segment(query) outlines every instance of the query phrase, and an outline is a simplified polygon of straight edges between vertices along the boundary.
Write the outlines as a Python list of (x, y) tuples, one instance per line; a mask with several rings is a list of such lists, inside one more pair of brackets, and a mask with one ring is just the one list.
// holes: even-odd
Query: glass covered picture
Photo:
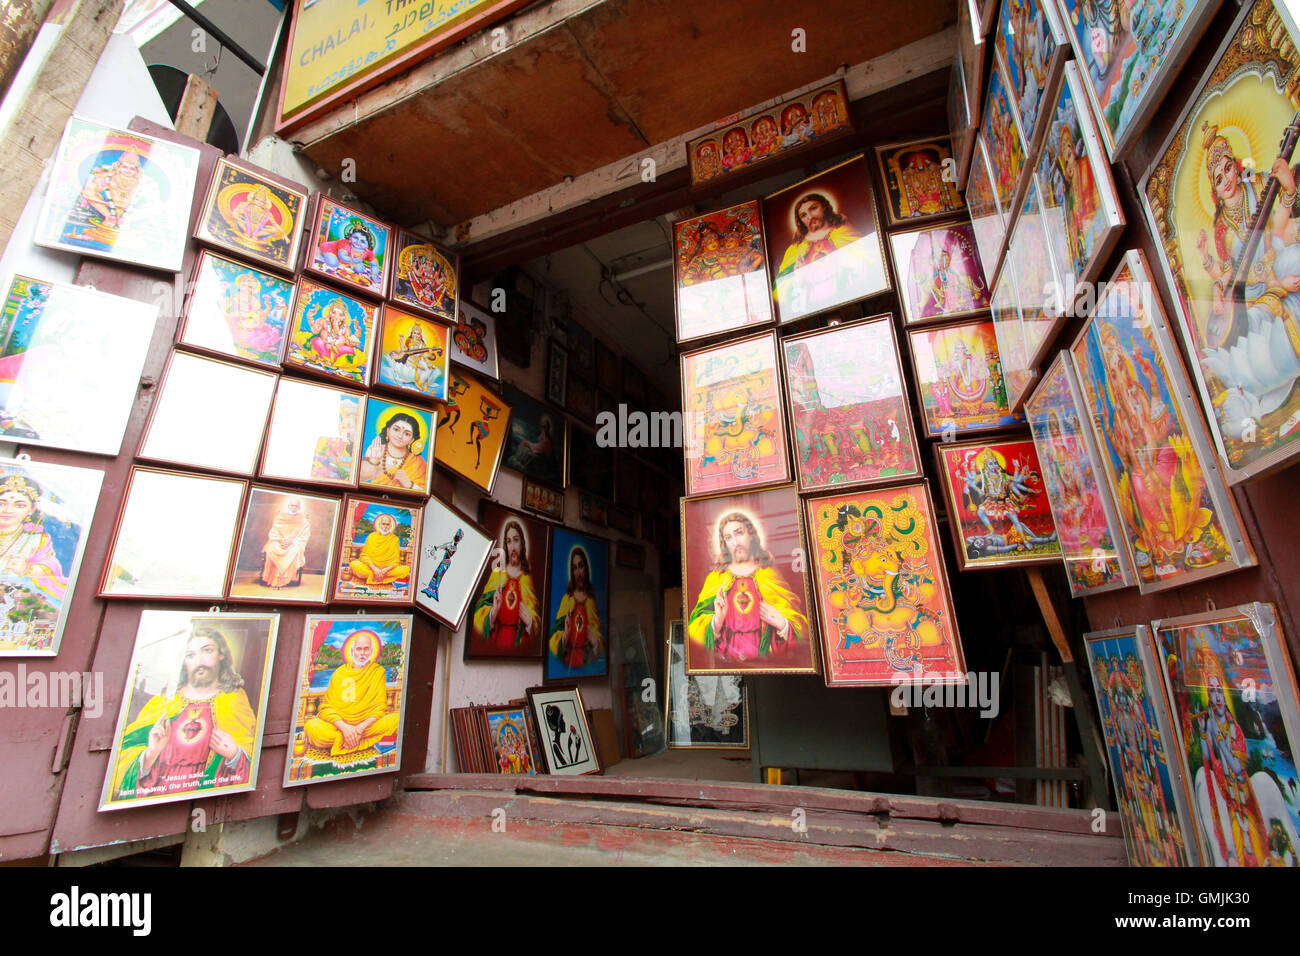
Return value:
[(348, 487), (356, 485), (363, 412), (367, 396), (363, 394), (284, 377), (278, 382), (259, 473), (261, 477)]
[(385, 400), (379, 396), (370, 396), (367, 402), (365, 425), (362, 435), (365, 445), (358, 468), (358, 485), (428, 496), (432, 478), (431, 448), (437, 414), (415, 406)]
[(1014, 329), (1002, 323), (1000, 313), (997, 327), (1000, 338), (1008, 340), (1003, 353), (1011, 351), (1011, 342), (1016, 342), (1016, 352), (1023, 352), (1027, 370), (1036, 372), (1040, 362), (1054, 340), (1065, 320), (1065, 308), (1062, 294), (1067, 287), (1073, 297), (1073, 285), (1064, 280), (1056, 257), (1052, 251), (1052, 231), (1065, 228), (1045, 213), (1039, 177), (1032, 172), (1028, 176), (1028, 186), (1019, 213), (1016, 217), (1001, 274), (1014, 290), (1020, 329)]
[(748, 701), (744, 678), (736, 675), (687, 675), (686, 670), (685, 626), (682, 620), (671, 621), (667, 653), (667, 697), (665, 705), (666, 744), (670, 748), (719, 749), (750, 749)]
[(987, 281), (992, 285), (998, 273), (1008, 229), (1007, 217), (997, 198), (983, 136), (976, 135), (965, 196), (971, 218), (971, 225)]
[(74, 115), (68, 121), (53, 163), (38, 224), (33, 237), (36, 244), (83, 255), (99, 257), (167, 272), (181, 270), (199, 161), (198, 150), (138, 133), (117, 129)]
[(767, 280), (767, 260), (759, 201), (753, 200), (741, 204), (675, 223), (673, 227), (677, 342), (686, 342), (716, 334), (770, 323), (773, 318), (772, 303)]
[(977, 441), (935, 446), (958, 562), (963, 571), (989, 567), (1055, 563), (1061, 560), (1061, 549), (1033, 440), (1014, 436), (1003, 440)]
[(225, 597), (233, 547), (241, 516), (247, 481), (196, 475), (134, 466), (129, 475), (99, 590), (101, 597), (162, 598), (220, 600)]
[(53, 657), (58, 653), (103, 477), (100, 471), (25, 460), (0, 459), (0, 657)]
[(278, 269), (291, 272), (297, 262), (307, 193), (237, 164), (224, 156), (217, 163), (200, 213), (196, 236), (199, 240), (237, 253)]
[(186, 303), (179, 343), (199, 350), (278, 368), (283, 354), (294, 290), (293, 282), (204, 250), (196, 261), (189, 297)]
[(903, 382), (890, 315), (781, 339), (792, 427), (795, 441), (795, 469), (801, 490), (831, 486), (878, 482), (918, 474), (920, 470), (909, 405)]
[(344, 500), (340, 555), (330, 601), (372, 604), (412, 604), (413, 580), (418, 572), (418, 549), (421, 526), (421, 510), (415, 506), (392, 501), (348, 495)]
[(1014, 268), (1003, 268), (995, 286), (990, 312), (996, 340), (1008, 407), (1018, 413), (1037, 376), (1037, 371), (1028, 365), (1025, 338), (1025, 329), (1020, 306), (1020, 291)]
[(1084, 641), (1105, 739), (1106, 751), (1122, 820), (1125, 843), (1130, 866), (1169, 867), (1199, 865), (1200, 861), (1182, 769), (1166, 703), (1161, 672), (1152, 654), (1148, 627), (1140, 625), (1086, 634)]
[(804, 499), (814, 592), (817, 596), (827, 686), (892, 686), (905, 679), (935, 683), (951, 683), (966, 680), (966, 669), (927, 485), (921, 483), (846, 494), (840, 492)]
[(1203, 404), (1230, 482), (1237, 482), (1293, 460), (1300, 447), (1300, 338), (1296, 333), (1300, 310), (1291, 287), (1300, 288), (1300, 227), (1294, 217), (1296, 142), (1294, 86), (1300, 79), (1300, 62), (1291, 7), (1260, 0), (1247, 4), (1213, 60), (1206, 76), (1148, 171), (1141, 192)]
[(411, 616), (308, 616), (305, 623), (283, 784), (288, 787), (397, 771), (401, 758), (412, 623)]
[(284, 362), (287, 367), (297, 367), (363, 387), (369, 382), (370, 357), (373, 350), (378, 307), (307, 279), (299, 278), (290, 321), (290, 331)]
[(1009, 427), (1024, 422), (1023, 415), (1010, 413), (993, 323), (986, 320), (908, 330), (910, 350), (914, 367), (926, 437), (950, 438), (963, 433)]
[(549, 623), (545, 619), (546, 590), (551, 526), (486, 499), (482, 499), (479, 512), (481, 522), (493, 542), (490, 572), (477, 592), (466, 631), (465, 658), (487, 657), (540, 658), (550, 635)]
[[(1069, 51), (1066, 35), (1060, 22), (1053, 0), (1007, 0), (1000, 4), (1000, 16), (992, 37), (1000, 62), (1004, 65), (1010, 96), (1016, 107), (1029, 155), (1035, 151), (1042, 129), (1044, 101), (1054, 87), (1063, 61)], [(1117, 10), (1113, 15), (1118, 19), (1123, 15)]]
[(907, 324), (965, 316), (987, 309), (990, 305), (991, 293), (972, 227), (967, 221), (890, 234), (889, 241), (896, 273), (901, 287), (899, 296)]
[(459, 307), (458, 320), (451, 337), (451, 360), (493, 379), (499, 378), (498, 366), (495, 321), (492, 314), (468, 301), (462, 300)]
[(504, 453), (511, 420), (511, 407), (496, 393), (490, 390), (481, 379), (461, 369), (453, 368), (450, 372), (450, 380), (444, 415), (438, 420), (434, 445), (435, 460), (490, 494)]
[(683, 423), (687, 495), (692, 495), (788, 481), (791, 477), (782, 407), (782, 392), (778, 374), (775, 334), (767, 333), (686, 353), (681, 355), (684, 418)]
[(507, 386), (503, 394), (511, 406), (511, 422), (503, 462), (506, 467), (552, 485), (562, 486), (564, 482), (564, 467), (567, 445), (567, 423), (563, 414), (542, 404), (514, 388)]
[(1121, 531), (1107, 474), (1097, 463), (1097, 453), (1091, 431), (1080, 411), (1080, 394), (1067, 353), (1059, 354), (1024, 406), (1043, 471), (1043, 477), (1060, 541), (1067, 581), (1074, 598), (1137, 584), (1127, 551), (1118, 544)]
[(257, 785), (266, 709), (279, 622), (278, 614), (202, 613), (148, 609), (141, 611), (99, 804), (100, 812), (253, 791)]
[(450, 327), (405, 312), (385, 304), (382, 314), (378, 343), (379, 354), (374, 382), (375, 386), (386, 386), (424, 400), (446, 401), (448, 384)]
[(387, 290), (392, 251), (392, 229), (386, 224), (357, 210), (341, 204), (322, 194), (318, 198), (302, 270), (381, 297)]
[(816, 673), (819, 669), (815, 634), (810, 622), (805, 565), (789, 558), (802, 544), (798, 499), (794, 484), (765, 490), (703, 499), (683, 499), (681, 507), (684, 596), (687, 632), (687, 673)]
[(1201, 424), (1190, 404), (1190, 394), (1143, 256), (1136, 250), (1128, 252), (1071, 350), (1081, 389), (1082, 407), (1090, 411), (1092, 430), (1113, 492), (1127, 547), (1143, 593), (1180, 585), (1256, 563), (1254, 555), (1242, 532), (1234, 503), (1223, 486)]
[(231, 600), (285, 603), (325, 603), (328, 593), (329, 577), (335, 562), (340, 499), (256, 485), (251, 488), (244, 514), (229, 593)]
[(890, 289), (890, 282), (865, 157), (861, 155), (766, 197), (763, 201), (763, 221), (769, 252), (769, 268), (779, 321), (785, 323)]
[(489, 560), (493, 539), (481, 526), (450, 505), (432, 496), (423, 507), (422, 529), (419, 552), (421, 572), (415, 597), (416, 605), (453, 630), (459, 629), (477, 584)]
[(521, 705), (486, 709), (485, 718), (498, 772), (505, 774), (537, 774), (538, 764), (531, 748), (527, 709)]
[(170, 356), (160, 386), (156, 390), (137, 458), (251, 476), (256, 466), (278, 377), (263, 370), (174, 351)]
[(993, 187), (999, 207), (1004, 210), (1013, 209), (1018, 199), (1027, 158), (1027, 149), (1020, 125), (1020, 119), (1006, 83), (1006, 75), (999, 59), (995, 57), (989, 80), (985, 103), (985, 110), (980, 129), (980, 137), (987, 152)]
[(0, 322), (0, 440), (108, 455), (118, 454), (135, 399), (158, 312), (157, 305), (105, 294), (86, 288), (15, 275), (6, 290)]
[(530, 710), (539, 736), (543, 759), (548, 773), (554, 775), (580, 775), (600, 772), (601, 765), (587, 717), (580, 691), (577, 687), (563, 688), (529, 688), (527, 692)]
[(1170, 758), (1180, 763), (1192, 795), (1192, 815), (1205, 864), (1216, 866), (1300, 866), (1300, 799), (1292, 783), (1299, 776), (1300, 714), (1297, 710), (1297, 685), (1275, 609), (1271, 604), (1255, 603), (1222, 610), (1153, 622), (1154, 640), (1171, 707), (1175, 737), (1169, 743)]
[(876, 148), (876, 158), (885, 188), (884, 206), (890, 225), (913, 223), (964, 211), (965, 203), (951, 168), (954, 164), (950, 140), (946, 136), (880, 147)]
[(544, 673), (547, 681), (553, 680), (603, 675), (608, 671), (609, 615), (609, 545), (607, 541), (558, 527), (551, 529), (549, 621)]
[(446, 250), (424, 238), (398, 229), (394, 249), (392, 287), (388, 297), (403, 307), (426, 314), (453, 325), (457, 322), (457, 304), (459, 297), (459, 256)]

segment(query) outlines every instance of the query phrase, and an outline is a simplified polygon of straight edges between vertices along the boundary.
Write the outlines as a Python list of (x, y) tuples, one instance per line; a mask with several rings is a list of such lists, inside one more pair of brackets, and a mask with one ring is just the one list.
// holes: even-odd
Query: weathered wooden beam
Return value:
[(205, 143), (215, 115), (215, 109), (218, 99), (218, 92), (200, 76), (189, 75), (182, 96), (175, 121), (176, 132)]

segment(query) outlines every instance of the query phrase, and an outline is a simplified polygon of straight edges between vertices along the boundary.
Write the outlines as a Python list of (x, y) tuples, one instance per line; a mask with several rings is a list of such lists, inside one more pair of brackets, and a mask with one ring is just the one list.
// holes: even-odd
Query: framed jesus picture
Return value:
[(411, 615), (379, 616), (306, 616), (283, 784), (289, 787), (397, 771), (401, 759), (412, 624)]
[(794, 484), (765, 490), (681, 501), (681, 529), (688, 673), (816, 673), (820, 670), (815, 632), (812, 628), (804, 562), (792, 562), (788, 557), (803, 547), (800, 523), (800, 505)]
[(534, 687), (527, 690), (528, 703), (540, 740), (542, 755), (547, 773), (555, 775), (573, 775), (596, 774), (602, 770), (580, 692), (577, 687), (559, 688)]
[(484, 658), (541, 658), (549, 632), (545, 615), (550, 547), (551, 525), (483, 498), (479, 510), (480, 523), (493, 543), (490, 571), (477, 590), (466, 630), (465, 659)]
[(425, 314), (451, 325), (457, 322), (459, 291), (459, 256), (424, 238), (402, 230), (397, 230), (393, 258), (393, 273), (389, 298), (403, 308)]
[(358, 483), (360, 487), (424, 496), (428, 496), (432, 479), (431, 450), (437, 414), (415, 405), (389, 401), (379, 396), (371, 396), (367, 401), (363, 440), (365, 444), (358, 467)]
[(439, 419), (433, 440), (435, 461), (490, 494), (503, 457), (511, 421), (511, 407), (500, 395), (488, 388), (483, 380), (462, 369), (452, 367), (444, 415)]
[(203, 249), (195, 263), (190, 292), (183, 315), (178, 343), (200, 351), (279, 369), (288, 332), (289, 314), (295, 288), (293, 282)]
[(481, 525), (471, 520), (459, 510), (435, 497), (430, 497), (424, 507), (420, 545), (421, 575), (415, 597), (415, 604), (452, 630), (459, 629), (477, 584), (489, 560), (493, 539)]
[(826, 686), (895, 686), (903, 679), (940, 683), (965, 682), (966, 669), (928, 486), (922, 482), (867, 491), (830, 493), (804, 499), (803, 503), (819, 618)]
[(770, 324), (773, 319), (772, 302), (767, 281), (767, 256), (759, 201), (751, 200), (731, 207), (677, 222), (673, 225), (676, 322), (677, 342), (684, 343), (727, 332)]
[(413, 601), (413, 583), (417, 577), (422, 510), (413, 504), (373, 498), (348, 495), (344, 499), (340, 555), (336, 563), (330, 602), (367, 604), (410, 605)]
[(965, 211), (965, 203), (952, 172), (954, 164), (951, 142), (947, 136), (879, 147), (874, 151), (885, 188), (884, 204), (889, 226), (908, 225)]
[(385, 223), (320, 193), (317, 200), (301, 270), (377, 297), (383, 297), (387, 289), (393, 251), (393, 228)]
[(893, 233), (888, 238), (900, 289), (900, 298), (906, 324), (913, 324), (966, 316), (989, 309), (991, 291), (979, 253), (973, 229), (968, 221)]
[(195, 236), (199, 241), (233, 252), (267, 266), (291, 273), (297, 261), (308, 197), (306, 192), (264, 175), (228, 157), (222, 157), (216, 164), (199, 217)]
[(386, 304), (382, 311), (378, 335), (378, 356), (374, 364), (374, 386), (390, 389), (427, 404), (429, 400), (445, 402), (447, 395), (449, 364), (449, 326), (412, 314)]
[(265, 486), (253, 485), (248, 496), (228, 595), (230, 599), (245, 602), (300, 603), (325, 604), (337, 546), (340, 499)]
[(544, 672), (546, 681), (606, 675), (608, 668), (609, 622), (609, 541), (558, 528), (551, 529), (550, 586)]
[(891, 289), (890, 280), (865, 156), (860, 155), (764, 198), (763, 221), (769, 252), (768, 262), (778, 319), (783, 324)]
[(1013, 427), (1024, 422), (1024, 416), (1010, 412), (993, 323), (986, 320), (976, 320), (956, 324), (908, 330), (908, 335), (926, 438), (949, 440), (968, 433)]

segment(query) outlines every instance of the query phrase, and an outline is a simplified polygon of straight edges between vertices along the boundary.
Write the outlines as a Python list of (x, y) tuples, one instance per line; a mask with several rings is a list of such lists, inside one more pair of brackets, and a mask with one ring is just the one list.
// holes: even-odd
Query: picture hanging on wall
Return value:
[(339, 283), (345, 287), (381, 297), (386, 293), (393, 248), (393, 228), (383, 222), (320, 193), (318, 197), (309, 233), (309, 240), (302, 267), (303, 271)]
[(253, 791), (257, 786), (267, 702), (279, 624), (279, 614), (195, 613), (191, 611), (146, 609), (141, 612), (98, 807), (101, 812)]
[(437, 418), (436, 413), (413, 405), (390, 401), (372, 394), (367, 400), (365, 424), (362, 434), (364, 444), (358, 470), (358, 486), (428, 496), (432, 481), (431, 450)]
[(295, 287), (293, 282), (203, 249), (195, 264), (190, 293), (185, 306), (178, 343), (201, 351), (279, 369), (288, 332), (289, 315)]
[(199, 216), (195, 236), (199, 241), (236, 253), (262, 264), (286, 272), (292, 272), (298, 260), (299, 246), (308, 196), (307, 192), (273, 179), (227, 157), (223, 157), (217, 161)]
[(750, 749), (748, 697), (743, 677), (732, 675), (687, 675), (686, 670), (685, 623), (681, 620), (671, 621), (667, 653), (665, 716), (666, 742), (669, 748), (744, 750)]
[(573, 775), (596, 774), (601, 771), (601, 766), (585, 711), (580, 691), (577, 687), (561, 688), (534, 687), (527, 690), (530, 710), (540, 738), (541, 750), (547, 773), (554, 775)]
[(568, 456), (565, 485), (580, 488), (608, 501), (614, 497), (614, 448), (600, 445), (595, 434), (575, 424), (568, 429)]
[(14, 275), (6, 288), (0, 323), (0, 440), (112, 456), (118, 455), (137, 394), (142, 373), (159, 306), (75, 286)]
[(567, 350), (556, 341), (548, 339), (547, 344), (547, 376), (546, 397), (552, 404), (562, 408), (567, 406), (566, 393), (568, 378), (568, 361)]
[(401, 760), (412, 623), (412, 616), (306, 616), (283, 784), (288, 787), (397, 771)]
[(980, 136), (987, 154), (993, 187), (999, 207), (1004, 210), (1014, 209), (1020, 197), (1023, 173), (1027, 162), (1027, 147), (1020, 125), (1020, 118), (1007, 86), (1006, 71), (999, 57), (995, 56), (989, 78)]
[(58, 653), (104, 474), (100, 471), (26, 460), (0, 459), (0, 578), (0, 657), (55, 657)]
[(479, 507), (480, 522), (493, 543), (490, 562), (490, 572), (480, 586), (470, 612), (465, 641), (465, 659), (486, 658), (540, 659), (550, 634), (545, 609), (551, 526), (484, 498)]
[(966, 316), (988, 309), (992, 297), (970, 222), (960, 222), (894, 233), (888, 237), (896, 274), (901, 287), (900, 296), (905, 322), (909, 324)]
[(546, 406), (511, 386), (505, 386), (503, 394), (511, 407), (511, 423), (502, 465), (530, 477), (555, 486), (563, 486), (565, 457), (567, 446), (567, 421), (563, 414)]
[(606, 675), (608, 669), (609, 615), (609, 541), (576, 533), (566, 528), (551, 528), (550, 561), (550, 596), (548, 606), (547, 643), (544, 671), (546, 681)]
[(356, 486), (366, 394), (282, 376), (278, 382), (259, 473), (263, 478), (346, 487)]
[(889, 225), (912, 224), (965, 211), (965, 203), (952, 172), (953, 160), (951, 142), (947, 136), (879, 147), (874, 151), (885, 188), (884, 205)]
[(676, 324), (677, 342), (683, 343), (745, 328), (770, 324), (774, 318), (767, 278), (767, 258), (759, 201), (751, 200), (731, 207), (673, 223)]
[(361, 387), (368, 384), (379, 307), (305, 278), (300, 278), (297, 284), (284, 363), (287, 368), (296, 368)]
[(444, 403), (447, 397), (450, 327), (386, 305), (383, 308), (378, 337), (379, 358), (375, 363), (374, 385), (396, 390), (426, 403), (430, 399)]
[(275, 488), (253, 485), (245, 509), (228, 597), (232, 600), (283, 603), (325, 603), (336, 552), (340, 499)]
[(969, 180), (976, 129), (979, 124), (985, 59), (991, 44), (983, 42), (983, 36), (973, 26), (969, 2), (958, 3), (957, 40), (948, 92), (948, 127), (951, 134), (956, 162), (956, 182), (959, 188), (966, 189)]
[[(1036, 373), (1066, 318), (1067, 302), (1073, 303), (1073, 285), (1065, 278), (1058, 258), (1053, 252), (1054, 237), (1050, 235), (1052, 230), (1065, 228), (1045, 209), (1041, 181), (1036, 173), (1030, 172), (1025, 196), (1013, 227), (1002, 273), (1014, 281), (1020, 325), (1018, 336), (1027, 369)], [(1068, 287), (1070, 299), (1062, 298)]]
[(493, 544), (492, 538), (485, 529), (452, 506), (435, 497), (430, 497), (423, 509), (423, 525), (419, 547), (421, 572), (415, 596), (416, 605), (453, 630), (458, 630), (463, 621), (475, 588), (488, 563)]
[(434, 441), (435, 460), (490, 495), (503, 456), (511, 418), (511, 406), (476, 377), (463, 369), (453, 368), (450, 373), (450, 380), (444, 416), (439, 420)]
[(539, 514), (554, 521), (563, 522), (565, 495), (563, 491), (544, 485), (525, 477), (523, 483), (521, 498), (522, 507), (526, 510)]
[(983, 136), (976, 134), (965, 198), (970, 212), (972, 229), (988, 284), (995, 287), (1004, 250), (1009, 225), (1003, 208), (998, 202)]
[(397, 230), (393, 258), (393, 273), (389, 298), (403, 308), (426, 314), (452, 326), (457, 322), (459, 292), (459, 256), (424, 238), (402, 230)]
[(389, 500), (348, 495), (344, 499), (340, 555), (336, 563), (331, 602), (367, 604), (410, 605), (413, 601), (413, 583), (417, 578), (422, 509), (413, 505)]
[(1036, 155), (1046, 120), (1045, 111), (1069, 51), (1068, 40), (1053, 0), (1018, 0), (1001, 3), (998, 24), (991, 37), (998, 59), (1004, 66), (1009, 95), (1017, 110), (1028, 157)]
[(967, 433), (1011, 427), (1025, 422), (1023, 416), (1010, 412), (993, 323), (986, 320), (976, 320), (957, 324), (908, 330), (908, 336), (926, 437), (950, 440)]
[(499, 378), (496, 337), (496, 323), (491, 313), (464, 298), (460, 300), (457, 324), (452, 332), (451, 351), (451, 360), (492, 379)]
[(139, 133), (122, 130), (74, 115), (68, 120), (52, 166), (33, 242), (42, 246), (166, 272), (177, 272), (182, 268), (200, 156), (198, 150)]
[(865, 156), (860, 155), (764, 198), (763, 223), (769, 250), (768, 263), (779, 322), (786, 323), (891, 289), (890, 280)]
[(1026, 353), (1025, 328), (1020, 305), (1021, 295), (1015, 267), (1003, 267), (995, 286), (990, 312), (995, 334), (1008, 407), (1018, 414), (1037, 377), (1037, 370), (1029, 366)]

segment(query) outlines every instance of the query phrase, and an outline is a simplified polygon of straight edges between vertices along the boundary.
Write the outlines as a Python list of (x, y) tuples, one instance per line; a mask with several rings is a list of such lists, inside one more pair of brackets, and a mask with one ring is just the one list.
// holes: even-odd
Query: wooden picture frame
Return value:
[(487, 707), (483, 712), (489, 737), (496, 759), (497, 772), (503, 774), (524, 774), (533, 775), (538, 772), (538, 759), (533, 749), (528, 707), (524, 705), (511, 704), (499, 707)]
[(283, 363), (285, 368), (363, 388), (370, 380), (380, 306), (303, 276), (297, 281)]
[(493, 542), (490, 569), (476, 587), (465, 629), (464, 660), (511, 658), (540, 661), (544, 654), (550, 630), (546, 615), (552, 525), (487, 499), (480, 499), (479, 522)]
[(991, 302), (992, 289), (987, 279), (970, 221), (954, 221), (893, 232), (888, 237), (905, 325), (910, 326), (968, 317), (988, 310)]
[(311, 217), (301, 265), (301, 272), (336, 284), (353, 292), (383, 299), (388, 290), (394, 242), (394, 227), (375, 217), (338, 201), (323, 193), (318, 193)]
[(437, 426), (437, 413), (409, 403), (389, 400), (380, 395), (370, 395), (366, 402), (365, 425), (362, 430), (357, 479), (357, 487), (377, 492), (426, 497), (430, 494), (434, 469), (432, 448)]
[(567, 408), (566, 394), (568, 378), (567, 357), (567, 350), (554, 339), (547, 339), (547, 374), (546, 397), (548, 401), (560, 408)]
[(609, 653), (611, 639), (610, 596), (611, 554), (608, 540), (577, 532), (564, 527), (555, 527), (550, 530), (549, 589), (543, 670), (545, 683), (592, 677), (603, 677), (608, 673)]
[(349, 494), (344, 496), (341, 522), (339, 555), (335, 562), (331, 582), (329, 603), (398, 606), (408, 607), (414, 604), (415, 583), (418, 579), (422, 508), (413, 501)]
[[(687, 675), (685, 665), (685, 631), (684, 620), (670, 621), (665, 658), (665, 703), (664, 719), (666, 747), (672, 749), (725, 750), (750, 750), (750, 727), (748, 694), (743, 677), (735, 675)], [(714, 702), (708, 709), (711, 722), (694, 719), (698, 712), (689, 704), (692, 688), (702, 705), (706, 686), (712, 687)], [(711, 739), (730, 736), (732, 728), (739, 728), (736, 740)], [(694, 742), (697, 736), (710, 739)]]
[(446, 402), (449, 379), (451, 327), (386, 303), (382, 308), (376, 336), (376, 352), (371, 383), (373, 388), (390, 391), (426, 405), (433, 401)]
[(460, 288), (459, 272), (460, 255), (430, 240), (398, 228), (395, 235), (390, 284), (387, 292), (389, 300), (401, 309), (427, 316), (444, 324), (455, 326), (459, 312)]
[(568, 423), (563, 412), (548, 406), (507, 384), (503, 389), (503, 396), (511, 407), (511, 420), (502, 465), (525, 476), (554, 487), (563, 487), (567, 440)]
[(499, 368), (495, 318), (491, 313), (463, 296), (458, 303), (458, 318), (451, 339), (451, 361), (492, 379), (499, 379)]
[(291, 280), (203, 249), (196, 258), (187, 297), (177, 333), (177, 344), (200, 353), (280, 370), (288, 336), (289, 315), (296, 284)]
[(320, 383), (281, 376), (273, 401), (258, 473), (261, 478), (302, 484), (349, 488), (356, 487), (362, 448), (362, 429), (365, 419), (367, 394)]
[(550, 775), (581, 775), (601, 773), (602, 767), (585, 711), (580, 690), (576, 687), (529, 687), (527, 693), (529, 707), (542, 744), (542, 759)]
[(193, 237), (200, 242), (291, 275), (298, 260), (309, 199), (309, 193), (229, 155), (218, 159), (207, 188)]
[(229, 600), (242, 603), (297, 604), (325, 604), (329, 596), (328, 588), (337, 553), (341, 501), (338, 497), (309, 494), (298, 490), (253, 484), (246, 499), (227, 594)]
[(909, 226), (965, 213), (965, 200), (950, 169), (955, 165), (951, 136), (938, 136), (875, 147), (876, 164), (884, 189), (882, 202), (889, 227)]
[(562, 523), (564, 519), (565, 493), (524, 476), (521, 497), (521, 506), (526, 510), (543, 516), (553, 521)]
[(1023, 414), (1010, 412), (994, 326), (986, 317), (956, 323), (907, 329), (909, 350), (925, 438), (952, 440), (961, 435), (1012, 428), (1026, 423)]
[[(673, 223), (674, 310), (676, 337), (679, 345), (723, 334), (772, 324), (775, 317), (767, 276), (767, 254), (760, 201), (756, 199)], [(610, 392), (617, 392), (617, 376), (612, 386), (601, 383)]]
[[(501, 465), (510, 428), (512, 408), (498, 393), (487, 386), (483, 380), (463, 369), (452, 368), (445, 412), (438, 423), (434, 440), (434, 457), (436, 461), (490, 495)], [(472, 456), (476, 459), (472, 464), (468, 459)]]

